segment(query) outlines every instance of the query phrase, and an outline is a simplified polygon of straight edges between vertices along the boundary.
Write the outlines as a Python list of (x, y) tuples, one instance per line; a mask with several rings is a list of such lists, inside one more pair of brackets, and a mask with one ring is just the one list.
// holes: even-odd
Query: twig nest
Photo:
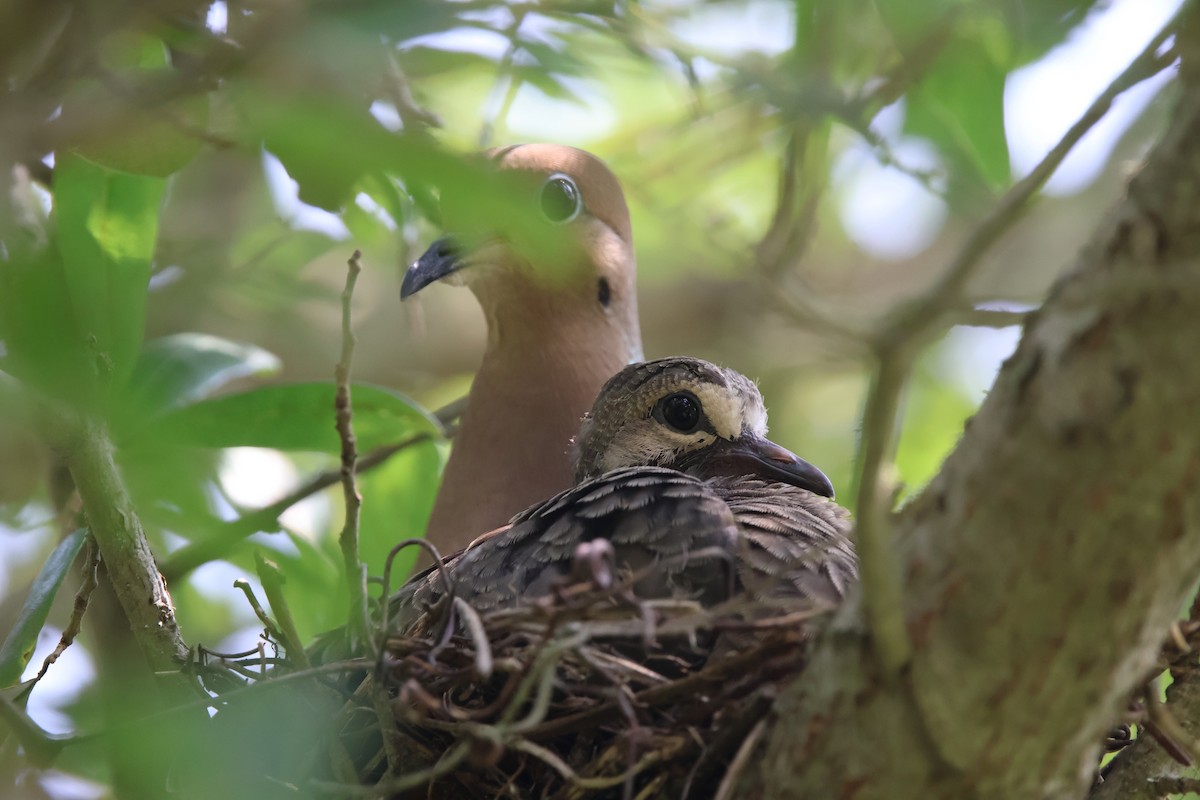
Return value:
[(785, 603), (739, 599), (708, 610), (690, 601), (641, 601), (607, 575), (605, 554), (599, 549), (576, 562), (588, 567), (581, 583), (564, 586), (550, 596), (523, 606), (479, 615), (457, 603), (443, 603), (405, 634), (390, 637), (376, 672), (361, 683), (341, 715), (342, 742), (351, 755), (361, 782), (384, 795), (459, 798), (714, 797), (720, 785), (735, 780), (759, 741), (778, 684), (802, 671), (812, 620), (828, 611), (794, 600)]

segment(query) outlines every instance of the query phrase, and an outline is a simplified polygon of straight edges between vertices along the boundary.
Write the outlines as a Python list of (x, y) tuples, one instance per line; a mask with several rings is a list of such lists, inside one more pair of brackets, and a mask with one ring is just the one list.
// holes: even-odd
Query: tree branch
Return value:
[(106, 428), (98, 421), (86, 418), (74, 420), (63, 414), (53, 427), (60, 433), (59, 448), (79, 492), (92, 534), (95, 538), (114, 589), (137, 642), (150, 667), (157, 673), (178, 673), (188, 656), (189, 650), (177, 625), (172, 599), (155, 562), (141, 524), (113, 456), (114, 448)]
[(893, 494), (886, 481), (896, 440), (897, 415), (907, 373), (916, 350), (943, 318), (944, 311), (958, 304), (962, 290), (987, 251), (1023, 213), (1033, 195), (1041, 188), (1081, 138), (1102, 118), (1119, 94), (1165, 68), (1176, 56), (1158, 53), (1178, 24), (1178, 14), (1162, 29), (1132, 63), (1121, 73), (1028, 176), (1016, 184), (972, 234), (938, 281), (921, 296), (893, 312), (871, 337), (878, 362), (865, 404), (860, 464), (857, 474), (857, 545), (860, 557), (865, 611), (872, 625), (876, 650), (886, 675), (892, 676), (905, 664), (912, 651), (901, 618), (903, 582), (890, 554), (893, 540), (886, 520)]
[(1022, 341), (937, 479), (895, 519), (893, 552), (907, 591), (896, 600), (913, 656), (892, 682), (881, 679), (860, 597), (852, 597), (814, 650), (808, 671), (781, 694), (760, 777), (749, 778), (743, 797), (958, 798), (1078, 797), (1087, 789), (1099, 760), (1100, 742), (1156, 659), (1163, 634), (1193, 585), (1200, 560), (1200, 375), (1195, 366), (1193, 333), (1200, 300), (1200, 86), (1200, 44), (1192, 2), (1178, 40), (1185, 88), (1173, 121), (1124, 199), (1028, 324)]

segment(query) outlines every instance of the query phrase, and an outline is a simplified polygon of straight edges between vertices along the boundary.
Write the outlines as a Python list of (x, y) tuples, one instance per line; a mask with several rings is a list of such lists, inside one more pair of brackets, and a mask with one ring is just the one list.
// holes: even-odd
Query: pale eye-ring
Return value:
[(572, 178), (562, 173), (554, 173), (546, 179), (541, 188), (539, 201), (542, 214), (549, 221), (556, 224), (564, 224), (576, 219), (583, 207), (582, 195)]

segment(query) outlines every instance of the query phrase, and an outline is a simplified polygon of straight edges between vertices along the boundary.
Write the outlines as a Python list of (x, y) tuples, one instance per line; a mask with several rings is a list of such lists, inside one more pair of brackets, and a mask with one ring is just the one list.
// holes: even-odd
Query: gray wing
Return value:
[(710, 485), (727, 503), (739, 525), (741, 538), (739, 554), (741, 582), (750, 593), (762, 596), (800, 596), (824, 604), (836, 605), (858, 577), (858, 562), (851, 535), (852, 528), (848, 511), (829, 499), (793, 486), (745, 478), (719, 478), (708, 481)]
[[(676, 471), (654, 467), (634, 467), (616, 470), (582, 483), (514, 517), (510, 528), (468, 549), (445, 565), (457, 594), (481, 612), (546, 595), (571, 572), (579, 545), (601, 539), (610, 542), (618, 571), (625, 574), (649, 573), (633, 587), (641, 598), (692, 597), (708, 605), (726, 598), (733, 586), (731, 558), (736, 554), (738, 533), (734, 517), (724, 500), (705, 482)], [(417, 576), (397, 595), (395, 629), (404, 630), (444, 594), (445, 585), (436, 568)]]

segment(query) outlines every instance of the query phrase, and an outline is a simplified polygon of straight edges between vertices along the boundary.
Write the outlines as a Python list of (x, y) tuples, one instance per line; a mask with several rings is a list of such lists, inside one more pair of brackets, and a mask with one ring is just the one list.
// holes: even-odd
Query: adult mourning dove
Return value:
[[(677, 357), (630, 365), (605, 384), (577, 439), (576, 486), (517, 515), (507, 529), (484, 536), (444, 567), (458, 595), (478, 610), (512, 606), (550, 593), (569, 578), (582, 545), (608, 541), (617, 572), (644, 576), (632, 587), (641, 598), (688, 597), (710, 605), (737, 593), (799, 597), (820, 605), (836, 605), (857, 577), (857, 560), (849, 535), (849, 513), (832, 501), (833, 487), (819, 469), (765, 438), (767, 415), (756, 385), (740, 374), (697, 359)], [(445, 592), (444, 576), (433, 568), (411, 580), (397, 597), (396, 629), (405, 630)], [(718, 561), (736, 565), (732, 572)]]
[[(558, 248), (518, 248), (513, 241), (529, 231), (505, 230), (502, 223), (481, 225), (478, 220), (457, 220), (459, 226), (472, 228), (468, 236), (449, 236), (434, 243), (406, 273), (400, 294), (405, 298), (445, 277), (470, 287), (483, 308), (488, 326), (488, 344), (471, 389), (425, 537), (445, 554), (462, 548), (481, 532), (498, 526), (524, 507), (572, 485), (572, 468), (566, 445), (605, 380), (627, 364), (642, 358), (636, 299), (634, 253), (629, 215), (619, 182), (602, 162), (578, 148), (529, 143), (495, 150), (488, 154), (498, 170), (514, 172), (514, 203), (537, 212), (540, 224), (558, 236)], [(443, 195), (443, 208), (455, 207), (455, 197)]]

